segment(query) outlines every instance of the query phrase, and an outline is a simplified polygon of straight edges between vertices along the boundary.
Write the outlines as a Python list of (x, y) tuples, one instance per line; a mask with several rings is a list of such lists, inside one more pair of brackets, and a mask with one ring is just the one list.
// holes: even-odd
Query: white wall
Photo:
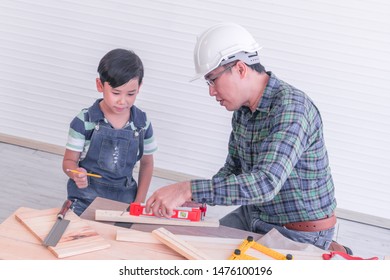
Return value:
[(88, 1), (70, 0), (59, 1), (53, 0), (0, 0), (0, 134), (6, 134), (63, 146), (67, 137), (68, 123), (81, 108), (89, 106), (98, 96), (94, 83), (98, 61), (110, 49), (119, 47), (130, 48), (140, 55), (146, 67), (144, 84), (136, 104), (147, 112), (152, 120), (160, 149), (156, 156), (156, 167), (203, 177), (211, 177), (223, 163), (226, 155), (231, 115), (209, 96), (204, 81), (188, 83), (194, 73), (192, 54), (197, 34), (209, 25), (222, 21), (234, 21), (243, 25), (255, 36), (263, 47), (261, 54), (263, 65), (284, 80), (307, 92), (315, 101), (322, 113), (325, 127), (325, 135), (337, 191), (338, 207), (390, 219), (390, 174), (388, 161), (390, 157), (390, 43), (390, 5), (386, 0), (344, 1), (263, 0), (255, 1), (212, 0), (206, 1), (156, 0), (92, 0)]

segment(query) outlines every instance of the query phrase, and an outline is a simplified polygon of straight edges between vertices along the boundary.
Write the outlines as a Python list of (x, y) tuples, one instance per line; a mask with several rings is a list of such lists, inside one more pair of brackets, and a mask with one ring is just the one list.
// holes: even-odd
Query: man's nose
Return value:
[(214, 86), (209, 86), (209, 95), (212, 97), (216, 95), (217, 93), (217, 91), (216, 91)]

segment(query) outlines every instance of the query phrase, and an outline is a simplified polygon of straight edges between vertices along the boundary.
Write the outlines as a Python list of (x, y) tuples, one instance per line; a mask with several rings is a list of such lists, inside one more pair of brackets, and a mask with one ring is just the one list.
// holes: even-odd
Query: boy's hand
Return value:
[(73, 179), (75, 182), (78, 188), (86, 188), (88, 185), (88, 181), (87, 176), (88, 175), (84, 174), (88, 172), (83, 168), (77, 168), (76, 170), (82, 173), (83, 174), (79, 174), (75, 173), (73, 177)]
[(178, 207), (183, 205), (187, 201), (191, 200), (191, 187), (190, 182), (180, 182), (174, 184), (163, 187), (155, 191), (151, 196), (146, 202), (146, 211), (148, 214), (151, 210), (155, 216), (160, 217), (170, 218), (174, 214), (173, 210)]

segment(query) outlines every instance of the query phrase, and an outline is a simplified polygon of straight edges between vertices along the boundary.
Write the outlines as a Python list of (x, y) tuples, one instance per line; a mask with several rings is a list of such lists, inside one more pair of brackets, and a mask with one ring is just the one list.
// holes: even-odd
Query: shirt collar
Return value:
[(103, 100), (101, 97), (99, 100), (98, 98), (95, 102), (88, 110), (91, 122), (98, 122), (103, 120), (104, 122), (104, 115), (101, 109), (100, 110), (99, 102)]
[[(107, 122), (101, 109), (99, 104), (103, 99), (101, 98), (99, 99), (97, 99), (92, 106), (88, 109), (90, 120), (91, 122), (95, 122), (96, 123), (102, 121)], [(134, 123), (131, 121), (130, 123), (130, 121), (135, 114), (135, 106), (133, 105), (130, 109), (130, 117), (129, 122), (130, 124)], [(135, 125), (132, 125), (132, 129), (135, 129), (134, 126)]]
[(260, 101), (257, 109), (255, 110), (263, 112), (268, 112), (271, 105), (273, 98), (274, 93), (275, 95), (275, 89), (277, 89), (278, 88), (280, 84), (279, 80), (271, 71), (267, 71), (267, 74), (270, 76), (267, 84)]

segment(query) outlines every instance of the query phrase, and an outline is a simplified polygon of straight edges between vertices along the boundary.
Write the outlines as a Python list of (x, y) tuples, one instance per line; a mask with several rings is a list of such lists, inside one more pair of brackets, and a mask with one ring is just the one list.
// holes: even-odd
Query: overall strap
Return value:
[(144, 149), (144, 139), (146, 123), (146, 114), (135, 106), (133, 105), (131, 109), (132, 118), (134, 125), (137, 129), (136, 133), (138, 133), (139, 139), (139, 151), (137, 159), (137, 161), (141, 159), (143, 155)]

